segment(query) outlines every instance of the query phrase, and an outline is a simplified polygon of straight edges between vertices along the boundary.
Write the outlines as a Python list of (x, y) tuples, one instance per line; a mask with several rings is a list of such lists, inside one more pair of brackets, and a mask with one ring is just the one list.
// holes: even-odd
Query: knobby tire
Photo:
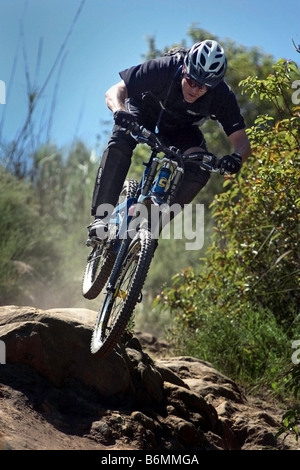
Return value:
[(108, 247), (103, 243), (98, 243), (92, 250), (88, 258), (83, 278), (82, 285), (82, 295), (87, 299), (91, 300), (97, 297), (104, 287), (109, 276), (115, 260), (116, 256), (114, 252), (110, 251)]

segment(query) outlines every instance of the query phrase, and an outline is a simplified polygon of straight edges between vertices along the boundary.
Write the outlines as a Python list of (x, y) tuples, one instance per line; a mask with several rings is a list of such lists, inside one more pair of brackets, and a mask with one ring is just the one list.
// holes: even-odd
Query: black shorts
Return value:
[(201, 131), (198, 126), (194, 125), (183, 127), (176, 127), (162, 130), (159, 135), (163, 143), (168, 146), (172, 145), (184, 152), (192, 147), (200, 147), (207, 150), (205, 139)]

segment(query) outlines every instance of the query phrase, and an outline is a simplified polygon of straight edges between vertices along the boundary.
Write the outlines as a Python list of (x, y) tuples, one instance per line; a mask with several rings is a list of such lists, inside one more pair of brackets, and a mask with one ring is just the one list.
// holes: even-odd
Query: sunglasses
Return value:
[(184, 72), (183, 76), (187, 82), (190, 87), (192, 88), (196, 88), (196, 87), (200, 90), (206, 90), (209, 88), (206, 85), (200, 84), (193, 79), (192, 77), (185, 73)]

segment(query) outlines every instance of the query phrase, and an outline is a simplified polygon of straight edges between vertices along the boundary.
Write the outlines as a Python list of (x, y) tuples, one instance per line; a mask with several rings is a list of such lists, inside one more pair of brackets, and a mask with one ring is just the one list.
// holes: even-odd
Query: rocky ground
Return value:
[(165, 346), (150, 335), (137, 333), (107, 358), (101, 359), (89, 352), (90, 337), (95, 318), (95, 312), (83, 309), (40, 310), (30, 307), (5, 306), (0, 308), (0, 339), (6, 345), (6, 364), (0, 364), (0, 448), (4, 450), (126, 450), (195, 452), (205, 450), (299, 450), (300, 446), (292, 436), (275, 438), (285, 409), (261, 398), (247, 396), (236, 383), (216, 370), (209, 364), (191, 357), (157, 357), (157, 351)]

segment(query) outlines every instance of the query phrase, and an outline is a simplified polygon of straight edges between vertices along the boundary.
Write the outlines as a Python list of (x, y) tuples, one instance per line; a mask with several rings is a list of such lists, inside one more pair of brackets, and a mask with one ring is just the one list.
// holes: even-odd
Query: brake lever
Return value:
[(162, 144), (156, 134), (155, 134), (144, 127), (142, 126), (136, 125), (134, 129), (130, 132), (131, 136), (136, 140), (141, 143), (147, 143), (149, 146), (158, 150), (163, 147)]
[(192, 161), (199, 162), (199, 166), (203, 169), (210, 172), (217, 172), (219, 168), (218, 162), (218, 158), (213, 154), (206, 152), (197, 152), (190, 154), (184, 155), (184, 160), (188, 161)]

